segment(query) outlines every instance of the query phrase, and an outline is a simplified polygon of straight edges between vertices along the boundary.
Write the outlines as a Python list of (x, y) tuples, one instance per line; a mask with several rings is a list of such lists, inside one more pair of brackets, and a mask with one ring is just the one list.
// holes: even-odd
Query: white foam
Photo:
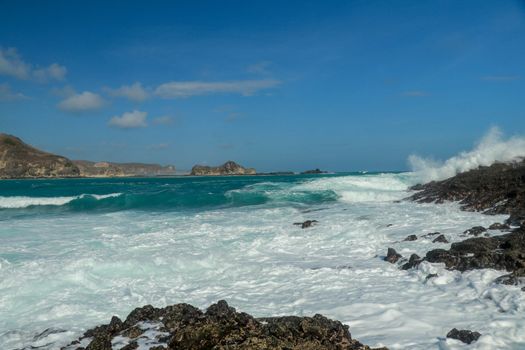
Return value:
[(437, 161), (432, 159), (411, 155), (408, 160), (412, 170), (416, 172), (421, 182), (426, 182), (445, 179), (453, 176), (459, 173), (478, 168), (480, 166), (488, 166), (496, 162), (511, 162), (521, 157), (525, 157), (525, 136), (517, 136), (506, 139), (504, 139), (501, 131), (496, 127), (492, 127), (488, 132), (474, 148), (473, 150), (462, 152), (444, 162)]
[[(42, 216), (17, 219), (0, 226), (2, 252), (10, 262), (0, 268), (0, 330), (0, 349), (24, 348), (33, 344), (33, 336), (52, 326), (76, 333), (41, 349), (58, 349), (83, 333), (86, 329), (110, 321), (112, 314), (124, 318), (135, 307), (150, 304), (160, 307), (170, 304), (185, 302), (203, 308), (223, 298), (239, 310), (258, 316), (323, 314), (348, 324), (353, 337), (374, 347), (385, 345), (392, 349), (519, 349), (525, 341), (525, 295), (519, 287), (494, 284), (493, 280), (504, 272), (481, 270), (464, 273), (446, 270), (443, 265), (423, 263), (417, 270), (405, 271), (380, 259), (391, 246), (407, 258), (412, 252), (422, 256), (432, 248), (448, 248), (450, 244), (432, 243), (432, 239), (420, 237), (425, 233), (439, 231), (451, 242), (462, 241), (461, 232), (475, 225), (487, 226), (506, 217), (460, 211), (457, 204), (424, 204), (378, 200), (348, 201), (344, 199), (344, 192), (357, 193), (407, 195), (404, 190), (412, 180), (406, 173), (343, 177), (320, 178), (296, 186), (301, 191), (333, 190), (341, 195), (342, 200), (311, 207), (275, 206), (271, 204), (196, 212), (131, 211), (67, 215), (58, 218)], [(478, 331), (484, 336), (468, 347), (444, 337), (452, 327)], [(309, 219), (319, 220), (318, 225), (303, 230), (292, 223)], [(417, 241), (403, 242), (404, 238), (412, 233), (419, 236)], [(438, 273), (438, 278), (425, 279), (429, 273)]]
[(311, 181), (294, 187), (293, 189), (300, 190), (330, 190), (334, 191), (340, 196), (340, 200), (347, 202), (378, 202), (398, 200), (407, 196), (406, 191), (409, 185), (408, 180), (410, 176), (406, 174), (400, 174), (385, 173), (385, 174), (356, 176), (334, 177), (327, 177)]
[(0, 209), (26, 208), (30, 206), (59, 206), (64, 205), (74, 200), (90, 196), (98, 200), (119, 196), (123, 193), (112, 193), (104, 195), (88, 194), (84, 194), (77, 196), (49, 197), (38, 197), (16, 196), (0, 196)]

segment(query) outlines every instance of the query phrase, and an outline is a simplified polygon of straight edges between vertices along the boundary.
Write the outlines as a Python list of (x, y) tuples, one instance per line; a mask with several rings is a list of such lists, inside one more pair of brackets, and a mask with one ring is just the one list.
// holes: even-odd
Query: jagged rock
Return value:
[(256, 170), (252, 168), (245, 168), (238, 164), (232, 161), (228, 161), (220, 166), (214, 167), (199, 165), (194, 166), (191, 171), (191, 175), (198, 176), (206, 176), (229, 175), (256, 175)]
[(412, 254), (410, 257), (408, 262), (404, 264), (401, 268), (405, 270), (407, 270), (414, 267), (417, 267), (422, 261), (421, 257), (416, 254)]
[[(255, 318), (245, 313), (238, 312), (224, 301), (212, 305), (204, 312), (187, 304), (178, 304), (159, 309), (149, 305), (133, 310), (122, 325), (116, 320), (105, 326), (99, 326), (94, 330), (85, 332), (93, 337), (86, 350), (111, 350), (111, 340), (118, 335), (120, 342), (127, 338), (127, 342), (122, 349), (133, 350), (137, 348), (138, 339), (149, 339), (150, 349), (182, 349), (204, 350), (209, 349), (225, 350), (232, 349), (261, 350), (265, 349), (348, 350), (372, 350), (367, 346), (352, 338), (347, 326), (320, 315), (309, 317), (286, 316), (282, 317)], [(110, 333), (112, 323), (125, 328), (117, 333)], [(145, 329), (143, 324), (148, 324), (154, 328)], [(129, 328), (135, 328), (130, 333)]]
[(475, 226), (463, 232), (463, 234), (468, 235), (478, 236), (482, 233), (487, 231), (487, 229), (485, 227), (481, 226)]
[(449, 243), (449, 242), (444, 235), (440, 234), (442, 235), (440, 235), (431, 242), (435, 243)]
[(498, 223), (494, 223), (489, 226), (490, 231), (491, 230), (506, 230), (510, 229), (510, 226), (507, 224)]
[(447, 335), (446, 337), (449, 338), (456, 339), (462, 341), (463, 343), (470, 344), (473, 342), (478, 340), (481, 335), (479, 332), (473, 332), (469, 330), (459, 330), (455, 328), (453, 328)]
[(302, 229), (304, 229), (312, 226), (319, 222), (316, 220), (307, 220), (303, 222), (297, 222), (293, 224), (296, 225), (301, 226)]
[(480, 237), (467, 239), (461, 242), (453, 243), (449, 250), (437, 249), (427, 252), (425, 260), (434, 263), (445, 263), (447, 268), (462, 271), (484, 268), (490, 268), (502, 270), (506, 270), (510, 272), (523, 270), (525, 267), (525, 227), (523, 226), (518, 229), (506, 234), (494, 237)]
[(0, 134), (0, 179), (21, 178), (58, 177), (78, 177), (80, 173), (78, 168), (73, 162), (66, 158), (39, 150), (25, 143), (20, 139), (14, 136), (5, 134)]
[(510, 218), (507, 223), (514, 226), (518, 226), (525, 222), (525, 159), (522, 158), (510, 163), (496, 163), (487, 167), (483, 167), (458, 174), (451, 178), (441, 181), (435, 181), (422, 185), (412, 186), (413, 190), (420, 191), (409, 198), (419, 202), (434, 202), (441, 203), (445, 201), (459, 201), (463, 210), (480, 211), (486, 214), (509, 214)]
[(402, 259), (402, 255), (397, 253), (395, 249), (391, 248), (388, 248), (387, 252), (387, 256), (384, 259), (384, 260), (393, 264), (397, 262), (401, 257)]
[(406, 237), (403, 241), (413, 241), (417, 240), (417, 236), (413, 234), (414, 235), (410, 235)]

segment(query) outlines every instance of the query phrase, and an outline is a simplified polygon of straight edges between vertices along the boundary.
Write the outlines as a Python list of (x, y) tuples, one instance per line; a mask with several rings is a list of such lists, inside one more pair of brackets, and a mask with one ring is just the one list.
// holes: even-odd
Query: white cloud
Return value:
[(106, 89), (111, 96), (122, 97), (128, 98), (130, 100), (137, 102), (141, 102), (147, 99), (149, 95), (148, 91), (144, 88), (140, 82), (136, 82), (131, 85), (124, 85), (117, 89)]
[(67, 71), (66, 67), (60, 65), (55, 63), (43, 68), (35, 68), (30, 64), (24, 61), (15, 48), (8, 48), (6, 49), (0, 48), (0, 74), (14, 77), (18, 79), (25, 80), (33, 79), (40, 82), (46, 82), (50, 80), (64, 80)]
[(11, 76), (20, 79), (28, 79), (30, 75), (31, 68), (29, 64), (28, 64), (23, 61), (15, 48), (10, 48), (4, 49), (0, 48), (0, 74)]
[(135, 110), (131, 112), (127, 112), (120, 116), (115, 116), (110, 119), (109, 124), (111, 126), (128, 129), (131, 128), (138, 128), (147, 126), (146, 118), (148, 113)]
[(12, 91), (10, 85), (6, 83), (2, 84), (0, 84), (0, 101), (11, 101), (24, 99), (28, 99), (28, 97), (21, 93), (15, 92)]
[(104, 101), (98, 94), (87, 91), (77, 94), (71, 95), (62, 101), (58, 104), (58, 108), (64, 111), (69, 112), (82, 112), (96, 110), (100, 108), (104, 105)]
[(54, 63), (49, 66), (45, 68), (37, 69), (33, 70), (33, 75), (37, 81), (42, 82), (46, 82), (50, 80), (56, 80), (60, 81), (64, 80), (67, 73), (67, 68), (56, 63)]
[(234, 81), (214, 82), (192, 81), (169, 82), (156, 87), (155, 94), (164, 98), (181, 98), (200, 95), (205, 95), (223, 93), (238, 93), (245, 96), (253, 95), (258, 91), (271, 88), (278, 86), (281, 82), (277, 80), (269, 79), (263, 80), (254, 80)]

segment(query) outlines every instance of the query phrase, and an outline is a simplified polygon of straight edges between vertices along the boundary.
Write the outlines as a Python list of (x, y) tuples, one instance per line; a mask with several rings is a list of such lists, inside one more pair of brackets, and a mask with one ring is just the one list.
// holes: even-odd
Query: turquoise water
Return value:
[[(372, 346), (386, 345), (393, 349), (461, 349), (440, 339), (452, 327), (474, 329), (485, 335), (477, 344), (498, 344), (499, 348), (511, 348), (525, 341), (524, 295), (518, 287), (496, 285), (492, 282), (502, 272), (481, 270), (462, 275), (424, 262), (417, 270), (405, 271), (380, 259), (390, 246), (405, 256), (416, 253), (422, 256), (437, 245), (430, 240), (402, 241), (408, 235), (440, 231), (452, 242), (464, 239), (460, 233), (475, 225), (487, 225), (505, 219), (460, 211), (456, 204), (419, 204), (400, 200), (410, 195), (408, 188), (415, 180), (412, 173), (347, 173), (322, 175), (86, 179), (29, 180), (0, 181), (0, 350), (24, 349), (57, 350), (93, 326), (108, 322), (113, 314), (123, 318), (134, 308), (148, 304), (160, 307), (183, 302), (204, 308), (222, 298), (240, 310), (259, 316), (323, 314), (348, 324), (354, 337)], [(317, 219), (317, 224), (305, 230), (293, 223)], [(439, 273), (439, 278), (426, 281), (428, 273)]]
[(258, 176), (146, 178), (80, 179), (20, 180), (0, 181), (0, 220), (7, 220), (16, 217), (30, 215), (59, 214), (70, 212), (108, 212), (133, 209), (163, 211), (206, 210), (217, 208), (237, 207), (270, 203), (276, 205), (291, 204), (304, 205), (337, 201), (338, 195), (332, 190), (293, 190), (293, 186), (313, 179), (360, 175), (356, 172), (347, 174), (325, 175)]

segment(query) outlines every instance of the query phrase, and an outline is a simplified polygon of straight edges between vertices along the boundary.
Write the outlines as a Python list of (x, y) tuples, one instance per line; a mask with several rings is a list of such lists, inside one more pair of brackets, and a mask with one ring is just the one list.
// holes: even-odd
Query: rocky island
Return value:
[(6, 134), (0, 134), (0, 179), (37, 178), (60, 178), (83, 177), (120, 177), (143, 176), (158, 176), (175, 175), (175, 166), (162, 166), (157, 164), (127, 163), (94, 162), (82, 160), (71, 160), (65, 157), (49, 153), (38, 149), (23, 142), (20, 138)]
[(256, 175), (256, 170), (253, 168), (246, 168), (232, 161), (228, 161), (222, 165), (213, 167), (201, 165), (195, 165), (192, 169), (190, 175), (195, 176), (210, 176), (233, 175)]

